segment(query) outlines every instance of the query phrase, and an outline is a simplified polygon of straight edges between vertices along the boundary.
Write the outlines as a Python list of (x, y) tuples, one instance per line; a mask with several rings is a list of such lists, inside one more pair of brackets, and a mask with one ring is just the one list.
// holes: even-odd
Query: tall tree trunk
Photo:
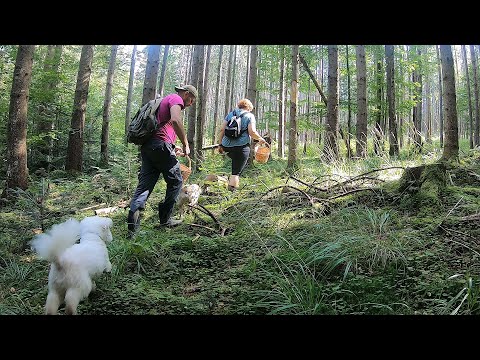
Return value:
[(44, 73), (48, 78), (42, 91), (44, 95), (44, 101), (42, 101), (39, 107), (37, 129), (39, 135), (42, 139), (38, 146), (38, 150), (41, 155), (41, 159), (38, 164), (38, 166), (49, 170), (51, 163), (52, 149), (53, 143), (51, 133), (54, 128), (54, 113), (51, 108), (55, 101), (56, 88), (59, 80), (59, 69), (63, 45), (49, 45), (48, 48), (44, 66)]
[(143, 91), (142, 102), (142, 106), (151, 100), (155, 98), (156, 94), (156, 89), (157, 81), (160, 59), (160, 45), (148, 45), (148, 53), (145, 74)]
[(421, 152), (423, 147), (421, 134), (422, 128), (422, 99), (423, 93), (422, 88), (423, 86), (422, 81), (422, 77), (421, 70), (422, 72), (421, 61), (421, 50), (418, 45), (417, 51), (418, 61), (418, 67), (415, 68), (414, 73), (414, 80), (412, 80), (418, 84), (415, 91), (415, 99), (416, 103), (414, 107), (413, 117), (413, 121), (414, 129), (413, 128), (414, 136), (414, 140), (416, 151)]
[(380, 155), (384, 152), (383, 141), (383, 134), (381, 122), (383, 110), (382, 107), (382, 97), (383, 75), (383, 58), (378, 48), (377, 48), (375, 52), (376, 71), (375, 74), (377, 88), (375, 125), (374, 130), (375, 135), (374, 144), (374, 151), (376, 155)]
[(232, 108), (234, 106), (230, 103), (231, 95), (231, 89), (232, 73), (233, 61), (234, 49), (234, 45), (230, 45), (229, 52), (229, 58), (227, 71), (226, 86), (225, 100), (224, 115), (226, 116)]
[(480, 145), (479, 131), (480, 127), (480, 119), (479, 96), (479, 88), (478, 84), (477, 65), (477, 53), (474, 45), (470, 45), (470, 51), (473, 70), (474, 84), (475, 106), (475, 122), (474, 143), (475, 147)]
[(467, 81), (467, 92), (468, 96), (469, 112), (469, 141), (470, 149), (473, 149), (473, 114), (471, 98), (471, 91), (469, 75), (466, 49), (465, 45), (461, 45), (462, 52), (465, 72), (465, 76)]
[[(198, 98), (194, 105), (189, 107), (188, 117), (188, 121), (187, 140), (189, 144), (190, 149), (191, 157), (195, 157), (195, 142), (194, 144), (196, 129), (196, 118), (197, 112)], [(198, 88), (199, 78), (200, 80), (201, 68), (200, 61), (201, 51), (203, 51), (203, 45), (194, 45), (192, 63), (193, 61), (193, 66), (191, 74), (190, 84)]]
[(470, 141), (470, 149), (473, 149), (473, 120), (472, 97), (472, 93), (470, 87), (470, 78), (468, 72), (467, 49), (466, 51), (465, 45), (462, 45), (463, 60), (463, 64), (465, 69), (465, 76), (467, 80), (467, 84), (468, 104), (468, 122), (469, 126), (468, 137)]
[(346, 141), (345, 139), (347, 150), (347, 158), (352, 158), (352, 151), (350, 146), (351, 122), (351, 84), (350, 75), (349, 58), (348, 45), (346, 45), (346, 60), (347, 82), (347, 103), (348, 111), (347, 124), (347, 128)]
[(308, 134), (308, 130), (310, 123), (310, 99), (311, 85), (311, 81), (309, 78), (308, 83), (307, 101), (306, 110), (306, 114), (307, 118), (306, 121), (307, 125), (306, 129), (304, 133), (304, 139), (303, 154), (306, 155), (307, 151)]
[(118, 45), (112, 45), (110, 58), (109, 67), (107, 75), (107, 81), (106, 86), (104, 103), (103, 110), (103, 116), (102, 131), (101, 140), (100, 163), (103, 165), (108, 165), (108, 153), (109, 131), (109, 121), (111, 100), (113, 83), (114, 79), (114, 74)]
[(285, 45), (280, 45), (280, 50), (281, 48), (280, 54), (281, 58), (280, 65), (280, 74), (279, 87), (280, 85), (279, 94), (279, 115), (278, 146), (278, 154), (279, 158), (283, 159), (285, 154), (284, 155), (285, 141), (285, 113), (284, 115), (285, 101), (284, 91), (285, 85)]
[(164, 82), (167, 64), (167, 62), (169, 50), (170, 45), (165, 45), (163, 56), (163, 59), (158, 88), (159, 88), (158, 93), (161, 95), (159, 96), (163, 96)]
[(131, 118), (131, 107), (133, 92), (134, 79), (135, 67), (135, 62), (137, 49), (137, 45), (134, 45), (134, 47), (132, 51), (131, 60), (130, 73), (129, 78), (127, 98), (126, 112), (125, 123), (125, 144), (128, 144), (127, 140), (127, 136), (128, 126), (130, 122)]
[(199, 96), (198, 103), (199, 109), (199, 115), (197, 118), (197, 135), (196, 139), (197, 155), (196, 170), (199, 171), (202, 163), (204, 159), (204, 154), (201, 150), (203, 146), (204, 132), (206, 117), (208, 86), (209, 67), (210, 63), (211, 49), (212, 45), (207, 45), (207, 55), (202, 58), (200, 63), (205, 64), (205, 70), (203, 74), (203, 65), (202, 68), (202, 72), (199, 77), (204, 80), (199, 82), (199, 90), (198, 88)]
[(236, 103), (235, 98), (235, 82), (236, 70), (237, 66), (236, 65), (237, 49), (237, 45), (234, 45), (234, 55), (232, 67), (231, 89), (230, 95), (230, 99), (229, 103), (230, 103), (232, 108), (235, 107)]
[(21, 188), (25, 191), (28, 187), (27, 148), (26, 136), (27, 132), (27, 118), (29, 94), (29, 90), (32, 73), (33, 60), (35, 45), (19, 45), (17, 53), (11, 90), (9, 112), (7, 128), (7, 166), (5, 188), (2, 197), (8, 197), (7, 189)]
[(298, 94), (299, 70), (299, 45), (292, 45), (292, 79), (290, 103), (290, 118), (289, 141), (288, 154), (287, 169), (293, 169), (296, 167), (297, 157), (297, 121), (296, 116), (297, 112)]
[[(214, 114), (212, 134), (212, 145), (216, 143), (216, 138), (217, 128), (219, 121), (218, 109), (219, 105), (219, 95), (221, 79), (222, 67), (223, 49), (223, 45), (220, 45), (219, 53), (219, 57), (217, 69), (217, 76), (215, 92), (215, 97)], [(220, 141), (222, 139), (219, 139), (219, 143)]]
[[(443, 106), (443, 102), (442, 79), (442, 73), (440, 56), (439, 51), (439, 47), (440, 46), (436, 45), (437, 56), (438, 68), (438, 73), (439, 95), (439, 123), (440, 143), (440, 147), (443, 148), (444, 136), (444, 125)], [(470, 89), (470, 85), (468, 85), (469, 96), (469, 100), (470, 112), (471, 110), (471, 102)], [(469, 84), (468, 77), (467, 79), (467, 80)]]
[(367, 96), (366, 73), (365, 45), (357, 45), (356, 50), (357, 83), (357, 111), (356, 134), (356, 156), (364, 159), (367, 155)]
[(452, 54), (451, 45), (440, 45), (443, 79), (445, 111), (445, 142), (442, 160), (458, 159), (459, 148), (458, 135), (458, 122), (456, 106), (456, 92), (455, 85), (454, 62)]
[(190, 69), (191, 71), (193, 60), (193, 53), (194, 45), (191, 45), (187, 46), (187, 64), (183, 83), (186, 85), (191, 77)]
[(339, 81), (338, 72), (338, 49), (337, 45), (328, 45), (328, 96), (326, 133), (323, 153), (327, 160), (331, 161), (339, 159), (339, 154), (337, 141), (338, 127), (339, 127), (338, 118), (339, 89), (338, 85)]
[(388, 104), (389, 126), (389, 155), (394, 156), (399, 154), (397, 124), (395, 117), (395, 93), (394, 70), (394, 45), (385, 45), (386, 62), (387, 74), (387, 100)]
[(250, 65), (248, 87), (247, 97), (252, 103), (254, 107), (253, 113), (256, 117), (258, 116), (257, 109), (257, 66), (258, 50), (257, 45), (252, 45), (250, 49)]
[[(250, 49), (250, 65), (247, 98), (252, 102), (253, 108), (253, 113), (258, 120), (259, 118), (259, 110), (257, 107), (259, 93), (257, 90), (257, 78), (258, 64), (257, 64), (259, 56), (258, 49), (257, 45), (252, 45)], [(251, 141), (251, 150), (248, 162), (250, 166), (253, 162), (254, 153), (253, 148), (253, 141)], [(259, 129), (258, 126), (259, 124), (257, 119), (257, 130)]]
[(431, 128), (431, 99), (430, 80), (430, 76), (427, 75), (425, 83), (425, 87), (426, 107), (426, 119), (425, 123), (426, 127), (426, 140), (427, 144), (432, 142), (431, 135), (432, 137)]
[(83, 140), (85, 121), (85, 116), (87, 104), (90, 79), (92, 68), (94, 45), (83, 45), (82, 49), (77, 78), (72, 117), (67, 149), (67, 155), (65, 167), (66, 171), (76, 171), (81, 172), (83, 164)]
[(247, 58), (246, 71), (246, 77), (245, 86), (244, 97), (247, 97), (248, 89), (249, 76), (250, 64), (250, 53), (251, 45), (248, 45), (246, 54)]

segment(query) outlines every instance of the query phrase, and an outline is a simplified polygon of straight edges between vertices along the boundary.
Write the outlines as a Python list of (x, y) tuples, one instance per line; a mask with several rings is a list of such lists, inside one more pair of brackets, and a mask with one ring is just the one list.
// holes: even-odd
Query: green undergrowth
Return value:
[[(199, 203), (211, 212), (220, 225), (216, 224), (213, 218), (198, 210), (187, 212), (183, 224), (175, 228), (158, 228), (157, 205), (164, 195), (165, 183), (160, 179), (142, 214), (140, 230), (134, 239), (128, 239), (126, 225), (127, 208), (121, 206), (127, 202), (136, 185), (137, 160), (130, 159), (127, 166), (115, 163), (108, 169), (91, 168), (82, 176), (72, 176), (59, 170), (42, 179), (32, 175), (29, 190), (17, 193), (19, 201), (7, 203), (0, 213), (2, 240), (0, 244), (0, 314), (42, 314), (47, 292), (48, 264), (35, 257), (28, 244), (35, 234), (71, 217), (79, 219), (93, 215), (92, 205), (119, 206), (110, 216), (114, 223), (112, 231), (114, 240), (108, 246), (113, 269), (96, 280), (97, 288), (78, 308), (80, 314), (106, 315), (134, 314), (147, 315), (178, 314), (205, 315), (250, 314), (480, 314), (480, 218), (473, 216), (480, 213), (480, 153), (471, 151), (462, 155), (459, 164), (447, 164), (444, 174), (424, 174), (423, 184), (402, 189), (403, 168), (372, 172), (370, 182), (356, 185), (372, 188), (329, 200), (326, 192), (313, 192), (299, 181), (326, 189), (355, 176), (377, 169), (435, 164), (438, 154), (413, 159), (403, 155), (396, 160), (380, 157), (326, 164), (313, 156), (304, 158), (294, 173), (286, 172), (286, 160), (275, 159), (265, 164), (254, 163), (245, 170), (238, 191), (231, 193), (221, 186), (214, 186), (200, 197)], [(208, 155), (200, 170), (191, 175), (189, 182), (201, 184), (206, 174), (228, 174), (230, 162), (226, 159)], [(297, 188), (315, 198), (312, 204), (299, 190), (282, 190), (285, 185)]]

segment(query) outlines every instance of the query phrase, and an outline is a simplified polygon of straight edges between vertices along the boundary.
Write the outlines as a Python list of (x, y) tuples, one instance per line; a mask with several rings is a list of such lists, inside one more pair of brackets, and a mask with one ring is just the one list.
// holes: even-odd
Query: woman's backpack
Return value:
[(241, 127), (241, 117), (249, 111), (245, 111), (240, 115), (236, 115), (234, 112), (232, 118), (228, 121), (226, 125), (224, 135), (230, 138), (238, 138), (244, 132), (248, 130), (246, 129), (242, 130)]

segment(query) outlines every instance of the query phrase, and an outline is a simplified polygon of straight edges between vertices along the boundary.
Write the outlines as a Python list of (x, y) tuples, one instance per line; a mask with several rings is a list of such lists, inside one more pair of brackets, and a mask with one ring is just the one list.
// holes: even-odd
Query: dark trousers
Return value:
[(130, 212), (134, 213), (138, 209), (144, 209), (147, 200), (151, 194), (158, 180), (161, 173), (167, 185), (167, 187), (164, 201), (159, 203), (158, 208), (160, 223), (164, 223), (171, 217), (175, 203), (181, 190), (183, 183), (180, 169), (180, 165), (175, 155), (175, 145), (156, 139), (151, 139), (141, 147), (142, 164), (138, 178), (139, 182), (130, 203)]
[(241, 146), (227, 147), (223, 147), (228, 157), (232, 158), (232, 175), (240, 175), (244, 169), (247, 163), (249, 157), (250, 151), (250, 144), (248, 144)]

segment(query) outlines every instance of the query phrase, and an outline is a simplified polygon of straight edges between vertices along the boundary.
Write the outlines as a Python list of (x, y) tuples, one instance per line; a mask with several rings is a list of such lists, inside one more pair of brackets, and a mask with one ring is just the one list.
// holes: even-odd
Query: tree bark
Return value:
[(328, 96), (327, 115), (326, 132), (323, 155), (329, 161), (333, 161), (339, 159), (339, 154), (337, 140), (339, 123), (338, 122), (338, 111), (339, 91), (338, 82), (339, 84), (338, 71), (338, 49), (337, 45), (328, 45)]
[(443, 79), (444, 92), (445, 132), (445, 140), (444, 149), (442, 157), (442, 160), (454, 160), (458, 159), (459, 148), (458, 137), (458, 122), (456, 106), (456, 92), (455, 85), (454, 62), (452, 52), (451, 45), (440, 45)]
[(366, 72), (365, 45), (357, 45), (356, 50), (357, 83), (357, 111), (356, 134), (356, 156), (364, 159), (367, 155), (367, 95)]
[(170, 45), (165, 45), (164, 49), (162, 66), (160, 75), (159, 84), (158, 89), (159, 87), (158, 93), (161, 95), (159, 96), (163, 96), (164, 82), (167, 64), (167, 62), (169, 50)]
[(284, 93), (285, 83), (285, 45), (280, 45), (280, 50), (281, 48), (280, 54), (281, 58), (280, 65), (280, 78), (279, 82), (280, 86), (279, 93), (279, 117), (278, 122), (279, 120), (278, 141), (278, 154), (279, 158), (283, 159), (285, 154), (284, 155), (285, 141), (285, 116), (284, 112), (285, 104), (285, 97)]
[(74, 171), (81, 172), (83, 165), (83, 140), (85, 120), (85, 116), (87, 104), (90, 79), (92, 68), (94, 45), (83, 45), (82, 49), (77, 78), (71, 125), (67, 149), (67, 155), (65, 167), (66, 171)]
[(299, 70), (299, 45), (292, 45), (292, 80), (290, 100), (290, 119), (289, 140), (288, 155), (287, 168), (292, 170), (296, 168), (297, 154), (297, 123), (296, 116), (297, 112), (298, 94)]
[[(195, 158), (195, 145), (196, 121), (198, 98), (194, 105), (189, 107), (188, 119), (187, 140), (189, 144), (190, 149), (191, 157)], [(193, 66), (191, 74), (190, 82), (193, 86), (197, 87), (198, 92), (198, 85), (201, 71), (200, 58), (201, 55), (200, 52), (203, 51), (203, 45), (194, 45), (192, 63), (193, 61)]]
[(114, 76), (115, 67), (118, 45), (112, 45), (108, 71), (107, 76), (104, 104), (103, 109), (103, 115), (102, 132), (101, 139), (100, 162), (103, 165), (108, 165), (108, 153), (109, 131), (109, 122), (111, 102), (112, 91)]
[[(443, 148), (444, 136), (444, 125), (443, 106), (443, 102), (442, 79), (442, 74), (440, 56), (439, 51), (439, 47), (440, 46), (436, 45), (437, 58), (438, 66), (438, 73), (439, 95), (439, 123), (440, 143), (440, 147)], [(469, 102), (470, 112), (471, 110), (471, 102), (470, 89), (470, 85), (468, 85), (469, 98)], [(469, 117), (472, 117), (471, 113)], [(467, 79), (467, 80), (469, 84), (468, 77)]]
[(131, 107), (133, 92), (134, 79), (135, 69), (135, 64), (137, 48), (137, 45), (134, 45), (134, 47), (132, 51), (131, 60), (130, 73), (129, 78), (127, 98), (126, 112), (125, 125), (125, 144), (128, 144), (127, 140), (127, 136), (128, 128), (131, 118)]
[[(219, 57), (217, 69), (217, 76), (215, 92), (215, 96), (214, 115), (212, 133), (212, 145), (216, 143), (216, 140), (217, 126), (219, 126), (218, 112), (219, 100), (219, 95), (221, 79), (222, 69), (223, 47), (223, 45), (220, 45), (219, 53)], [(220, 138), (218, 142), (221, 140)]]
[(234, 45), (230, 45), (229, 52), (229, 58), (227, 71), (226, 86), (225, 100), (224, 115), (225, 116), (229, 113), (232, 107), (232, 104), (230, 103), (231, 95), (231, 83), (232, 71), (233, 61), (234, 49)]
[(395, 117), (395, 93), (394, 70), (394, 45), (385, 45), (385, 49), (387, 69), (387, 100), (388, 104), (389, 126), (389, 155), (394, 156), (399, 154), (397, 124)]
[(156, 89), (160, 58), (160, 45), (149, 45), (148, 50), (147, 62), (146, 66), (144, 82), (142, 101), (142, 106), (151, 100), (155, 98), (156, 94)]
[(7, 130), (7, 148), (6, 179), (5, 188), (2, 197), (8, 197), (7, 190), (9, 189), (20, 188), (24, 190), (28, 188), (27, 148), (26, 134), (27, 136), (27, 120), (29, 93), (32, 73), (33, 60), (35, 45), (19, 45), (17, 53), (11, 90)]
[(473, 70), (474, 84), (475, 106), (475, 123), (474, 142), (474, 146), (479, 146), (480, 144), (479, 132), (480, 126), (480, 118), (479, 95), (478, 77), (477, 72), (477, 53), (474, 45), (470, 45), (470, 51)]

